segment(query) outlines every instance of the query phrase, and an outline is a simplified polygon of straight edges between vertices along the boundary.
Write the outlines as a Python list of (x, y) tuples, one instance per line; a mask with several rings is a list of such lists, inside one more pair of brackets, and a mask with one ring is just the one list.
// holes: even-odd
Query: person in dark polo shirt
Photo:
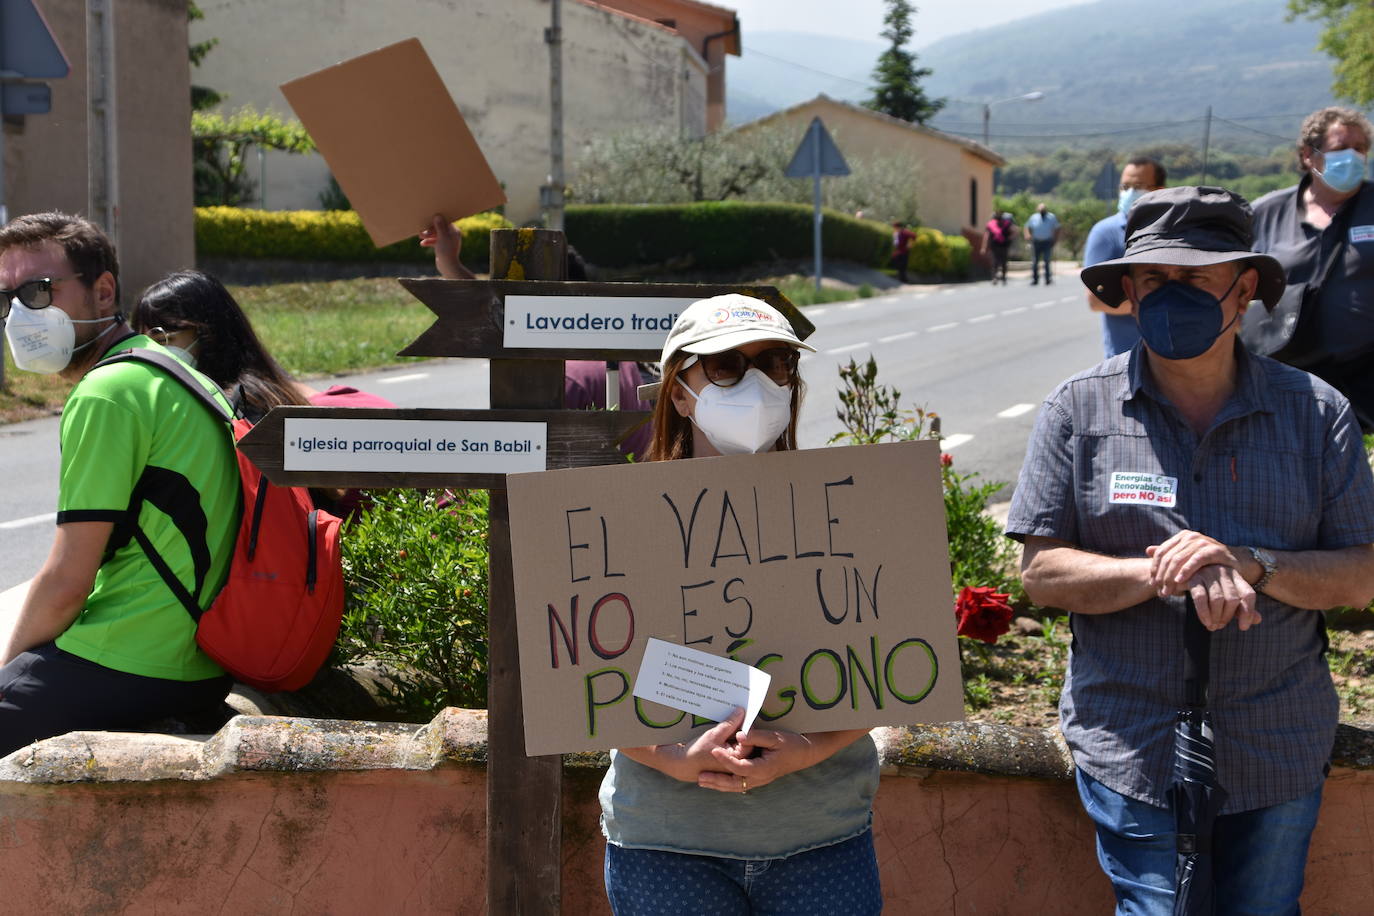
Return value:
[(1116, 892), (1120, 914), (1171, 914), (1177, 833), (1169, 796), (1176, 713), (1185, 703), (1184, 635), (1188, 596), (1211, 637), (1210, 702), (1219, 782), (1228, 794), (1211, 836), (1218, 914), (1297, 914), (1311, 832), (1315, 824), (1340, 706), (1326, 662), (1322, 607), (1365, 605), (1374, 593), (1374, 482), (1349, 404), (1333, 387), (1306, 373), (1250, 353), (1236, 341), (1238, 318), (1256, 297), (1271, 308), (1286, 285), (1277, 261), (1251, 252), (1251, 211), (1243, 199), (1218, 187), (1180, 187), (1145, 193), (1129, 212), (1125, 255), (1082, 270), (1083, 283), (1110, 307), (1128, 301), (1143, 335), (1135, 347), (1065, 381), (1047, 398), (1040, 410), (1010, 509), (1006, 533), (1024, 542), (1023, 583), (1031, 601), (1071, 612), (1072, 647), (1060, 705), (1062, 731), (1073, 756), (1081, 799), (1096, 828), (1099, 859)]
[(1282, 301), (1273, 312), (1255, 309), (1245, 316), (1242, 338), (1250, 349), (1314, 373), (1342, 392), (1350, 401), (1365, 432), (1374, 431), (1374, 182), (1367, 180), (1369, 150), (1374, 131), (1367, 117), (1351, 109), (1330, 106), (1307, 116), (1301, 128), (1297, 154), (1304, 175), (1298, 185), (1266, 195), (1255, 203), (1255, 251), (1272, 255), (1284, 268), (1287, 284)]

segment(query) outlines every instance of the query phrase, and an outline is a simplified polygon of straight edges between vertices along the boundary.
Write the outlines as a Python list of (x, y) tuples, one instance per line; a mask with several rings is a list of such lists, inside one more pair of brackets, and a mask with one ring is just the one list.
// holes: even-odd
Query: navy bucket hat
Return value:
[(1260, 274), (1255, 296), (1272, 310), (1287, 285), (1284, 272), (1276, 258), (1253, 252), (1252, 210), (1243, 197), (1216, 186), (1166, 188), (1143, 194), (1128, 213), (1126, 229), (1127, 236), (1125, 256), (1082, 269), (1080, 277), (1089, 290), (1107, 305), (1118, 306), (1127, 298), (1120, 282), (1132, 264), (1158, 264), (1176, 266), (1202, 266), (1244, 260)]

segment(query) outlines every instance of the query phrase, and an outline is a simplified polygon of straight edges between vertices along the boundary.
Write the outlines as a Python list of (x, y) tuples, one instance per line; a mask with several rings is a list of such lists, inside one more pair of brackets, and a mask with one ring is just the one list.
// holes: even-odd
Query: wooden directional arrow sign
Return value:
[(665, 284), (463, 280), (402, 278), (401, 284), (435, 313), (437, 322), (398, 355), (544, 359), (624, 359), (657, 360), (676, 315), (696, 300), (726, 293), (740, 293), (764, 300), (787, 316), (799, 338), (804, 339), (814, 331), (814, 325), (774, 287), (709, 284)]
[(643, 411), (592, 411), (327, 408), (275, 407), (239, 443), (239, 447), (274, 484), (293, 486), (350, 487), (427, 487), (502, 488), (507, 473), (600, 465), (624, 462), (615, 445), (651, 416)]

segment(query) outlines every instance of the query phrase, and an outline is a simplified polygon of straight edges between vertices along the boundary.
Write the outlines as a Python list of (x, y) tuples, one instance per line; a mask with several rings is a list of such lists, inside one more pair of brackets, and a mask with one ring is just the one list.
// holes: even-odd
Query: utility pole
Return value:
[(118, 175), (115, 83), (114, 0), (87, 0), (87, 73), (89, 108), (88, 187), (90, 213), (118, 250)]
[(1205, 185), (1207, 181), (1210, 135), (1210, 130), (1212, 118), (1212, 106), (1209, 105), (1206, 112), (1203, 141), (1202, 162), (1201, 183)]
[(550, 171), (547, 184), (541, 190), (541, 204), (546, 216), (547, 228), (561, 232), (564, 228), (564, 189), (565, 185), (563, 127), (561, 0), (551, 0), (551, 25), (545, 32), (545, 41), (549, 46), (550, 66)]

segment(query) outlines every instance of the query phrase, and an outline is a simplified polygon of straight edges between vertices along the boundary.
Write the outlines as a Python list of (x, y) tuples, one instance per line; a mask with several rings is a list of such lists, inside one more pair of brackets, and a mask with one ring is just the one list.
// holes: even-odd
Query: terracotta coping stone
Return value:
[[(390, 769), (429, 770), (445, 765), (486, 766), (487, 711), (447, 708), (426, 725), (261, 716), (235, 716), (216, 735), (191, 737), (141, 733), (76, 732), (35, 743), (0, 760), (0, 781), (28, 783), (199, 781), (237, 772), (310, 772)], [(971, 721), (927, 726), (875, 728), (884, 775), (922, 777), (938, 770), (1057, 780), (1072, 778), (1072, 762), (1057, 729), (1002, 726)], [(1332, 763), (1353, 769), (1374, 769), (1374, 732), (1366, 725), (1339, 725)], [(609, 759), (603, 751), (564, 755), (564, 766), (571, 769), (605, 769)]]

